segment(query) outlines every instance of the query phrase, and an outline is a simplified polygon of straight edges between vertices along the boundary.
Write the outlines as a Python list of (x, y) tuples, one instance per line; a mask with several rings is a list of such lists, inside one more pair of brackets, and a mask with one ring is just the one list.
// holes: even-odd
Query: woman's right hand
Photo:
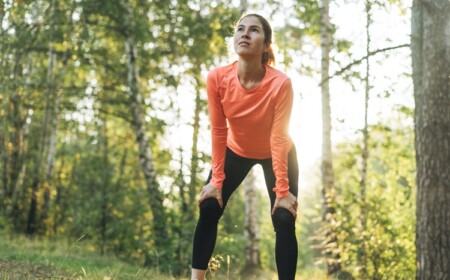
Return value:
[(218, 201), (220, 207), (223, 208), (222, 191), (222, 189), (220, 188), (216, 188), (209, 183), (203, 187), (201, 193), (200, 192), (200, 197), (198, 201), (198, 205), (200, 206), (200, 205), (205, 199), (210, 198), (216, 198)]

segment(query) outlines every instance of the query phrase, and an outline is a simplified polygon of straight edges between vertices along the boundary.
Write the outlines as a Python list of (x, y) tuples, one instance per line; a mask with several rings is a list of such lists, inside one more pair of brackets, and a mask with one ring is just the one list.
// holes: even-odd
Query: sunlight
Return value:
[[(282, 63), (282, 57), (278, 55), (276, 44), (273, 48), (278, 62), (274, 67), (286, 72), (292, 80), (295, 95), (290, 126), (290, 133), (297, 149), (300, 174), (300, 187), (305, 188), (314, 187), (320, 172), (320, 163), (322, 139), (322, 113), (321, 94), (319, 84), (321, 76), (317, 73), (312, 76), (301, 75), (294, 69), (299, 69), (304, 65), (313, 65), (316, 69), (320, 69), (320, 60), (321, 50), (312, 44), (304, 45), (302, 49), (309, 49), (310, 57), (304, 56), (293, 59), (293, 65), (287, 70)], [(389, 59), (388, 63), (379, 60), (385, 56), (371, 58), (371, 80), (372, 86), (370, 99), (369, 118), (369, 123), (375, 123), (385, 118), (391, 118), (394, 113), (391, 109), (397, 105), (413, 106), (413, 98), (408, 77), (398, 78), (402, 73), (407, 73), (409, 49), (398, 49)], [(361, 137), (360, 131), (363, 127), (364, 113), (364, 87), (362, 82), (352, 85), (338, 77), (330, 79), (330, 89), (332, 97), (332, 141), (334, 145), (343, 141), (354, 140)], [(335, 34), (335, 40), (353, 38), (352, 45), (353, 57), (340, 66), (335, 63), (330, 63), (330, 75), (354, 60), (364, 56), (365, 48), (365, 19), (362, 15), (364, 8), (363, 3), (354, 3), (343, 6), (334, 6), (332, 10), (332, 22), (340, 27)], [(168, 144), (174, 150), (182, 146), (185, 161), (190, 158), (190, 151), (192, 144), (192, 128), (190, 123), (193, 118), (194, 88), (184, 87), (180, 92), (177, 100), (180, 112), (180, 119), (185, 121), (169, 128)], [(380, 47), (380, 41), (384, 44), (403, 43), (408, 42), (409, 22), (405, 22), (405, 16), (401, 16), (401, 11), (397, 9), (392, 10), (399, 15), (390, 14), (389, 19), (378, 21), (372, 24), (373, 36), (372, 41), (374, 46)], [(202, 131), (199, 143), (201, 151), (210, 155), (210, 143), (209, 120), (203, 116), (202, 123)], [(275, 31), (275, 43), (282, 44), (276, 40), (276, 28), (284, 25), (286, 20), (281, 12), (273, 15), (272, 26)], [(216, 66), (228, 64), (236, 60), (231, 38), (227, 38), (229, 53), (228, 60)], [(383, 94), (387, 87), (394, 94), (389, 98), (385, 98)], [(365, 63), (354, 68), (360, 71), (360, 76), (364, 75)], [(374, 11), (374, 19), (382, 15), (386, 18), (386, 13)], [(269, 11), (258, 11), (248, 10), (268, 16)], [(205, 179), (210, 168), (206, 166), (203, 172)], [(207, 71), (203, 71), (203, 76), (206, 81)], [(206, 99), (204, 91), (202, 96)]]

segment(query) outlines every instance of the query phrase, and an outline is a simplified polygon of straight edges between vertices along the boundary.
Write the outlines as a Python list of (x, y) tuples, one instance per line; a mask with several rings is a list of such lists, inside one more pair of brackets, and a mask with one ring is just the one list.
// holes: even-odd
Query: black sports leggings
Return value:
[[(229, 199), (232, 194), (242, 182), (252, 167), (256, 164), (261, 164), (263, 169), (267, 188), (270, 197), (272, 209), (277, 195), (271, 190), (275, 185), (275, 176), (273, 170), (271, 158), (265, 159), (252, 159), (241, 157), (227, 147), (224, 170), (226, 177), (223, 183), (222, 191), (223, 205), (221, 209), (216, 198), (210, 198), (203, 201), (200, 206), (200, 215), (195, 232), (193, 243), (193, 247), (192, 268), (197, 269), (206, 270), (214, 249), (217, 236), (217, 228), (218, 222), (223, 213)], [(298, 252), (298, 247), (295, 232), (295, 220), (292, 214), (286, 208), (278, 208), (272, 216), (272, 221), (276, 235), (275, 254), (279, 280), (291, 280), (295, 278)], [(298, 194), (298, 166), (295, 147), (293, 146), (288, 155), (288, 175), (290, 191), (296, 198)], [(208, 183), (211, 178), (211, 173), (207, 181)]]

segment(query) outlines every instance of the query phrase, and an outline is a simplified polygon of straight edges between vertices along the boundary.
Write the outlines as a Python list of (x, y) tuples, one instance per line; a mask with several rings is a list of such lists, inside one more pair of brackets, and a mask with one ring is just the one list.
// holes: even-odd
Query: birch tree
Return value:
[(367, 177), (367, 169), (369, 153), (369, 149), (368, 145), (369, 139), (368, 113), (369, 108), (370, 86), (370, 45), (371, 37), (370, 33), (371, 15), (371, 4), (370, 0), (366, 0), (365, 6), (366, 20), (366, 25), (365, 29), (366, 33), (366, 71), (364, 81), (365, 85), (364, 108), (364, 126), (362, 131), (363, 136), (362, 151), (361, 155), (362, 161), (360, 188), (360, 216), (361, 238), (359, 253), (359, 260), (361, 268), (360, 274), (362, 278), (367, 278), (367, 260), (365, 244), (365, 239), (367, 223), (367, 210), (366, 199)]
[(320, 34), (322, 55), (321, 60), (321, 71), (322, 117), (322, 168), (323, 218), (325, 235), (324, 246), (324, 250), (326, 255), (327, 271), (328, 275), (336, 274), (341, 270), (340, 255), (338, 247), (336, 234), (334, 226), (336, 224), (335, 217), (335, 199), (334, 180), (332, 156), (331, 131), (331, 112), (330, 99), (329, 76), (330, 53), (332, 44), (332, 30), (329, 13), (329, 0), (323, 0), (320, 10), (321, 20)]
[[(139, 158), (147, 189), (149, 202), (153, 216), (153, 223), (154, 237), (156, 250), (165, 247), (162, 245), (167, 245), (166, 215), (163, 204), (164, 198), (160, 190), (156, 172), (154, 165), (152, 152), (149, 145), (149, 141), (145, 124), (143, 106), (143, 98), (141, 92), (139, 81), (139, 76), (137, 51), (132, 26), (132, 19), (134, 14), (129, 2), (126, 1), (122, 3), (125, 13), (125, 20), (122, 26), (123, 34), (125, 42), (125, 52), (127, 59), (127, 69), (128, 67), (127, 81), (129, 102), (132, 116), (132, 124), (139, 150)], [(149, 256), (147, 256), (146, 262), (150, 262)]]
[(258, 191), (256, 187), (257, 182), (255, 174), (255, 169), (252, 169), (249, 173), (243, 184), (245, 188), (245, 235), (246, 239), (245, 252), (245, 263), (244, 270), (250, 270), (261, 269), (260, 253), (259, 246), (259, 237), (258, 204)]
[(51, 131), (52, 129), (56, 129), (56, 117), (54, 114), (56, 111), (55, 102), (57, 103), (56, 93), (55, 89), (56, 85), (55, 80), (55, 73), (57, 65), (57, 57), (53, 46), (55, 29), (56, 2), (55, 0), (50, 3), (50, 8), (48, 31), (49, 29), (48, 52), (48, 63), (46, 75), (46, 83), (47, 87), (45, 91), (45, 111), (42, 121), (37, 153), (32, 175), (30, 204), (28, 213), (26, 233), (30, 235), (35, 234), (42, 221), (39, 220), (38, 192), (42, 185), (44, 177), (44, 174), (51, 174), (54, 152), (54, 142), (50, 141), (51, 135), (56, 138), (55, 131)]

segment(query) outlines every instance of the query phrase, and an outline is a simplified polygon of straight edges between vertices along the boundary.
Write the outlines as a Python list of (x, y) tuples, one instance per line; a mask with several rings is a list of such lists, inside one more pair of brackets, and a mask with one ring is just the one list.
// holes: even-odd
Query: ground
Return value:
[(49, 266), (38, 264), (33, 264), (21, 261), (9, 260), (0, 260), (0, 279), (11, 279), (9, 280), (18, 279), (71, 279), (65, 272), (60, 269)]

